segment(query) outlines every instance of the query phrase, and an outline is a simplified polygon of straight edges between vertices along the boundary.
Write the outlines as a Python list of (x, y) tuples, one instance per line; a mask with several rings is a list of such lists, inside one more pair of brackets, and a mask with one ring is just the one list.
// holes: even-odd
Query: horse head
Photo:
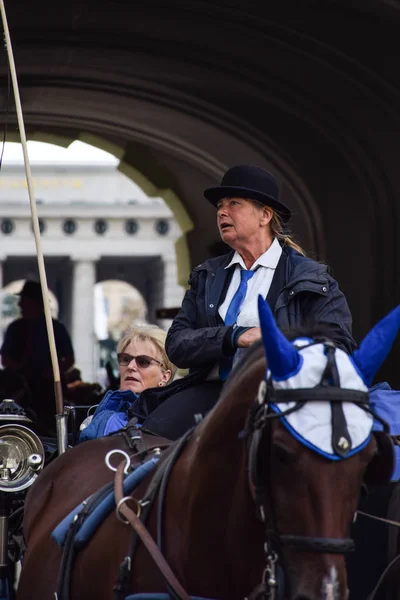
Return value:
[(373, 419), (369, 405), (368, 386), (388, 353), (398, 331), (400, 319), (400, 306), (375, 326), (351, 357), (327, 339), (302, 337), (290, 342), (279, 330), (267, 303), (261, 297), (259, 303), (260, 320), (267, 364), (266, 375), (260, 386), (257, 400), (251, 410), (247, 427), (250, 489), (265, 530), (266, 571), (265, 578), (267, 590), (278, 599), (303, 600), (345, 600), (348, 595), (344, 555), (353, 549), (353, 543), (349, 536), (350, 525), (356, 512), (362, 483), (369, 476), (389, 481), (393, 467), (393, 449), (388, 436), (379, 438), (379, 447), (372, 431)]

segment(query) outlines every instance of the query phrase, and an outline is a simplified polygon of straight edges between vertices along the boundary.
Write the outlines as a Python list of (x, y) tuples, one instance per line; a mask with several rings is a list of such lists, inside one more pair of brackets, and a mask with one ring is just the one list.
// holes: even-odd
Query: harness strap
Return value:
[(400, 554), (391, 561), (382, 574), (379, 579), (375, 587), (371, 593), (366, 600), (375, 600), (379, 597), (377, 595), (380, 590), (381, 586), (383, 582), (388, 580), (388, 578), (393, 578), (393, 576), (399, 572), (400, 568)]
[(102, 500), (112, 490), (112, 482), (106, 484), (95, 493), (84, 503), (83, 507), (73, 520), (67, 531), (60, 567), (56, 596), (58, 600), (69, 600), (70, 596), (70, 586), (73, 567), (77, 550), (75, 543), (76, 536), (88, 515), (90, 515), (92, 508)]
[(400, 522), (373, 515), (358, 510), (356, 514), (364, 516), (381, 522), (386, 524), (400, 528)]
[(130, 497), (124, 497), (123, 492), (123, 475), (125, 463), (124, 460), (118, 467), (115, 477), (115, 500), (117, 508), (119, 512), (133, 528), (147, 549), (157, 566), (169, 585), (181, 600), (190, 600), (190, 597), (184, 589), (161, 553), (152, 537), (135, 512), (128, 506), (128, 502), (133, 499)]
[[(189, 429), (174, 446), (171, 452), (161, 458), (158, 468), (153, 476), (144, 496), (140, 503), (141, 508), (139, 518), (145, 526), (154, 502), (158, 492), (158, 508), (157, 519), (162, 520), (163, 514), (163, 509), (167, 483), (171, 471), (192, 433), (193, 429)], [(131, 566), (136, 550), (139, 539), (135, 529), (130, 543), (128, 553), (120, 565), (119, 575), (113, 589), (114, 595), (114, 600), (124, 600), (128, 592)], [(166, 583), (169, 593), (169, 598), (176, 600), (180, 600), (180, 598), (170, 586)], [(158, 524), (157, 536), (158, 546), (162, 553), (162, 529), (160, 529)]]
[(270, 591), (269, 586), (265, 583), (267, 582), (262, 582), (256, 586), (253, 590), (245, 599), (246, 600), (268, 600), (269, 597), (270, 599)]
[[(394, 576), (400, 569), (400, 555), (397, 555), (389, 564), (381, 575), (378, 581), (370, 595), (368, 596), (367, 600), (375, 600), (380, 589), (383, 583)], [(400, 522), (380, 517), (361, 511), (357, 511), (356, 515), (360, 515), (383, 523), (395, 527), (400, 528)]]

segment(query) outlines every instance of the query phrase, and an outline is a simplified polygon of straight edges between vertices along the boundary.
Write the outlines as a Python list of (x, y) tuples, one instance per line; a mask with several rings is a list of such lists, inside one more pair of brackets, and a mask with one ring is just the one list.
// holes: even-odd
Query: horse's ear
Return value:
[(297, 350), (287, 339), (278, 328), (270, 308), (268, 304), (260, 294), (258, 300), (260, 324), (267, 361), (268, 366), (274, 379), (286, 379), (297, 372), (301, 359)]
[(386, 358), (393, 344), (400, 326), (400, 305), (391, 312), (374, 326), (361, 343), (359, 349), (354, 351), (353, 356), (354, 361), (362, 375), (366, 385), (370, 385), (376, 373)]

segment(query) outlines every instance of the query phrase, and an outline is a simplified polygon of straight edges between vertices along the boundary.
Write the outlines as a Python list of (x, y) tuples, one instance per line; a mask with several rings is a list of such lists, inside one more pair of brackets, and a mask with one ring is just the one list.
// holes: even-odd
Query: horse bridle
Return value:
[[(322, 343), (327, 357), (327, 364), (320, 383), (316, 387), (291, 390), (274, 390), (270, 377), (268, 381), (263, 380), (260, 384), (257, 397), (249, 412), (248, 420), (244, 434), (248, 444), (248, 467), (250, 492), (256, 507), (257, 513), (265, 528), (265, 539), (264, 550), (266, 558), (266, 565), (261, 583), (248, 598), (254, 600), (261, 597), (271, 600), (276, 599), (277, 583), (277, 569), (279, 552), (283, 546), (290, 546), (309, 552), (340, 554), (345, 554), (354, 550), (354, 541), (350, 538), (335, 538), (282, 534), (277, 531), (273, 499), (271, 469), (272, 420), (284, 417), (298, 410), (308, 401), (330, 402), (332, 410), (332, 447), (338, 455), (344, 457), (352, 447), (342, 406), (343, 401), (353, 403), (372, 415), (383, 424), (385, 430), (389, 429), (387, 424), (372, 411), (369, 405), (369, 394), (365, 392), (341, 388), (335, 356), (336, 347), (329, 339), (316, 339), (305, 347)], [(282, 412), (274, 412), (270, 405), (290, 402), (296, 405)]]

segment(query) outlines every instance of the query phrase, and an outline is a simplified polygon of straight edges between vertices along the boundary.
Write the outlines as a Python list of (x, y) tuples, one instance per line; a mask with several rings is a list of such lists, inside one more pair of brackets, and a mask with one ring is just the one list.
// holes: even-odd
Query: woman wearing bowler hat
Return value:
[(351, 352), (355, 345), (351, 332), (352, 319), (346, 300), (337, 283), (330, 275), (326, 266), (308, 258), (284, 228), (291, 216), (291, 210), (280, 201), (278, 188), (274, 176), (263, 168), (247, 165), (232, 167), (226, 172), (220, 186), (205, 190), (205, 198), (216, 207), (218, 226), (222, 240), (233, 249), (229, 254), (209, 259), (194, 269), (189, 280), (190, 288), (186, 293), (180, 310), (173, 322), (166, 339), (166, 349), (170, 360), (180, 368), (189, 368), (199, 394), (210, 393), (216, 400), (223, 383), (230, 371), (236, 353), (248, 348), (261, 337), (259, 326), (257, 303), (259, 294), (266, 298), (272, 309), (277, 322), (282, 329), (301, 326), (310, 322), (329, 324), (333, 341), (344, 350)]

